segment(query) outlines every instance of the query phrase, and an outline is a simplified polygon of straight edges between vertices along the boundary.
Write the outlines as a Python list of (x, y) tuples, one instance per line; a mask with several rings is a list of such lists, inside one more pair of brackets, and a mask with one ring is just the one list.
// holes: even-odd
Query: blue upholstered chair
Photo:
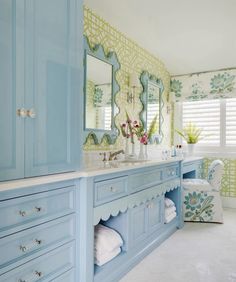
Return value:
[(223, 215), (222, 204), (220, 195), (221, 183), (224, 167), (223, 163), (219, 160), (214, 160), (209, 167), (207, 179), (184, 179), (182, 183), (183, 189), (183, 211), (184, 221), (212, 222), (223, 223)]

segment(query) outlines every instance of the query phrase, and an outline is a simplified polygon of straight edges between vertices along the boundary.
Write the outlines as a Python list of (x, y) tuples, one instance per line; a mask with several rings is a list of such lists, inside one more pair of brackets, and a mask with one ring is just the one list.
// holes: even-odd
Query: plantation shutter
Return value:
[[(216, 100), (195, 101), (193, 102), (183, 102), (182, 109), (182, 126), (184, 127), (190, 122), (194, 124), (198, 127), (202, 129), (202, 136), (206, 136), (198, 142), (198, 144), (210, 146), (220, 146), (220, 100), (218, 99)], [(235, 120), (235, 130), (236, 128), (236, 118)], [(235, 100), (235, 107), (236, 105), (236, 98)], [(236, 138), (234, 139), (236, 143)], [(236, 135), (236, 129), (235, 132)]]
[(234, 98), (230, 99), (226, 99), (226, 139), (226, 146), (235, 146), (236, 144), (236, 99)]

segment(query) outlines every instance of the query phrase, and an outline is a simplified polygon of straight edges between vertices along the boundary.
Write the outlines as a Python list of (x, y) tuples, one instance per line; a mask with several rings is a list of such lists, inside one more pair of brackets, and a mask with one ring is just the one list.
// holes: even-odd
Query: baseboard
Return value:
[(222, 204), (224, 208), (235, 208), (236, 210), (236, 197), (221, 197), (222, 199)]

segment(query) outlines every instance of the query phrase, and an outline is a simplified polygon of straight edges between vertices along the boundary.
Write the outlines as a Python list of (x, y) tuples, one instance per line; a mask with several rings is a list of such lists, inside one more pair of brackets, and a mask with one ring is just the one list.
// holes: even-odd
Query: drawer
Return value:
[(144, 189), (159, 183), (162, 181), (162, 170), (160, 169), (154, 169), (156, 170), (147, 171), (142, 173), (134, 174), (129, 176), (128, 185), (129, 189), (131, 193), (136, 192), (140, 190)]
[(58, 276), (73, 268), (75, 264), (75, 246), (74, 242), (72, 242), (62, 246), (35, 259), (2, 275), (1, 278), (1, 282), (18, 282), (55, 281), (54, 278), (59, 279)]
[(10, 233), (19, 231), (25, 228), (29, 228), (30, 227), (56, 218), (73, 212), (75, 211), (75, 187), (71, 186), (73, 187), (68, 187), (51, 191), (31, 195), (8, 200), (0, 202), (0, 237), (6, 236)]
[(53, 278), (53, 282), (73, 282), (77, 281), (75, 279), (75, 271), (76, 270), (72, 269), (70, 270), (65, 273), (54, 279)]
[(182, 173), (184, 174), (192, 171), (196, 171), (197, 169), (197, 164), (192, 164), (194, 163), (190, 164), (183, 165), (183, 172)]
[(70, 215), (63, 217), (43, 224), (14, 234), (3, 238), (0, 241), (0, 254), (5, 254), (0, 256), (0, 268), (1, 272), (5, 272), (12, 268), (11, 263), (19, 263), (19, 260), (24, 259), (24, 262), (32, 258), (41, 254), (44, 252), (57, 247), (63, 244), (73, 240), (75, 237), (75, 215)]
[(126, 176), (124, 177), (120, 177), (108, 180), (97, 182), (95, 183), (94, 192), (94, 202), (95, 206), (96, 206), (103, 203), (114, 200), (126, 195), (127, 193), (127, 178)]
[(167, 180), (178, 177), (179, 175), (179, 166), (175, 166), (177, 165), (173, 166), (170, 166), (165, 168), (164, 171), (164, 179)]

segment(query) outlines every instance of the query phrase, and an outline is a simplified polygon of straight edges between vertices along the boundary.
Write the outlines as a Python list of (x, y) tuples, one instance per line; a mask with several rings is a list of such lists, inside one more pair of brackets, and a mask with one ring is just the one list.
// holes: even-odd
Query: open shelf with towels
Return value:
[(164, 220), (165, 224), (168, 224), (174, 220), (176, 221), (176, 220), (181, 213), (180, 210), (181, 209), (180, 202), (181, 198), (180, 187), (178, 187), (175, 189), (165, 193), (164, 204)]

